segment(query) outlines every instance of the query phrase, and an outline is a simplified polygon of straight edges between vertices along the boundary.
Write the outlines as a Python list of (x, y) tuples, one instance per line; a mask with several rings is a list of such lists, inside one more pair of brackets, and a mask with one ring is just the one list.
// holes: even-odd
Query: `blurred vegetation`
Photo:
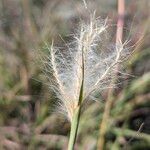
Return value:
[[(63, 150), (67, 149), (68, 135), (70, 128), (69, 122), (61, 116), (52, 112), (55, 101), (51, 92), (50, 93), (38, 61), (35, 57), (36, 50), (43, 50), (43, 46), (45, 42), (51, 42), (53, 38), (57, 45), (61, 45), (60, 35), (66, 42), (70, 40), (69, 35), (75, 32), (81, 18), (86, 20), (88, 17), (82, 1), (56, 0), (0, 0), (0, 149), (17, 150), (29, 149), (34, 150)], [(106, 137), (105, 150), (119, 150), (123, 149), (134, 150), (146, 150), (150, 149), (150, 73), (150, 45), (149, 41), (150, 37), (150, 20), (149, 16), (150, 0), (126, 0), (125, 33), (127, 37), (130, 33), (134, 44), (140, 36), (143, 36), (141, 43), (136, 49), (130, 60), (124, 64), (127, 72), (136, 77), (128, 77), (116, 91), (115, 98), (111, 112), (111, 117), (108, 131)], [(107, 90), (102, 95), (102, 100), (98, 103), (91, 103), (83, 114), (81, 120), (78, 139), (75, 148), (83, 150), (95, 150), (99, 127), (107, 95)], [(104, 17), (108, 16), (115, 25), (117, 17), (117, 1), (101, 0), (96, 0), (92, 1), (88, 1), (89, 11), (94, 11), (96, 8), (96, 15)]]

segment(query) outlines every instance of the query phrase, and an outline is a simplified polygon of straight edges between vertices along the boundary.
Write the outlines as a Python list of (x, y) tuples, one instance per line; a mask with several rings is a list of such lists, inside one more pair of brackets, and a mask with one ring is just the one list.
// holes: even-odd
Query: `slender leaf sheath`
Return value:
[(71, 125), (70, 137), (69, 140), (68, 150), (73, 150), (74, 149), (74, 145), (76, 140), (77, 133), (79, 122), (80, 117), (80, 113), (81, 107), (78, 106), (75, 111), (74, 114)]

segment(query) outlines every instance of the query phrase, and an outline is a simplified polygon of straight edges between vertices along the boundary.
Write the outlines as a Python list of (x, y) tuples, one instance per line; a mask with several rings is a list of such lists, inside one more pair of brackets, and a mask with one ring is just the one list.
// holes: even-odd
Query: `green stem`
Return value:
[(74, 146), (76, 139), (78, 128), (80, 116), (80, 112), (81, 108), (80, 110), (81, 107), (77, 107), (74, 113), (73, 120), (72, 118), (71, 128), (69, 141), (68, 150), (73, 150), (74, 148)]
[(75, 109), (71, 124), (71, 128), (69, 141), (68, 150), (73, 150), (74, 148), (74, 146), (76, 139), (78, 128), (80, 118), (81, 106), (83, 98), (83, 84), (84, 78), (83, 78), (80, 91), (79, 99), (77, 108)]
[(69, 139), (68, 150), (72, 150), (74, 149), (74, 145), (76, 140), (79, 123), (80, 117), (81, 108), (83, 99), (83, 93), (84, 77), (84, 59), (83, 50), (82, 52), (82, 81), (80, 89), (78, 104), (75, 110), (74, 111), (74, 112), (71, 124), (70, 138)]

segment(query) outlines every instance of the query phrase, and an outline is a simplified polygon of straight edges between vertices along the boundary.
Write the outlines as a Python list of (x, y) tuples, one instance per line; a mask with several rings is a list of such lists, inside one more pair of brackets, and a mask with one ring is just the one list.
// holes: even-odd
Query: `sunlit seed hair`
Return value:
[[(119, 42), (117, 44), (113, 44), (105, 41), (105, 40), (109, 34), (108, 31), (107, 18), (106, 20), (96, 19), (94, 15), (93, 15), (88, 23), (82, 23), (78, 34), (74, 35), (74, 39), (72, 43), (67, 44), (67, 49), (63, 50), (63, 48), (58, 48), (53, 46), (53, 42), (49, 49), (49, 55), (44, 63), (45, 69), (51, 90), (53, 90), (57, 96), (58, 100), (58, 111), (64, 114), (71, 122), (75, 110), (78, 104), (81, 85), (84, 76), (83, 88), (83, 101), (91, 100), (95, 100), (95, 93), (100, 92), (104, 89), (115, 87), (115, 85), (110, 85), (111, 81), (114, 77), (114, 73), (116, 72), (116, 65), (122, 62), (124, 58), (128, 55), (128, 50), (126, 46), (128, 42), (123, 43)], [(83, 74), (83, 68), (84, 70), (84, 75)], [(122, 74), (119, 70), (120, 75)]]

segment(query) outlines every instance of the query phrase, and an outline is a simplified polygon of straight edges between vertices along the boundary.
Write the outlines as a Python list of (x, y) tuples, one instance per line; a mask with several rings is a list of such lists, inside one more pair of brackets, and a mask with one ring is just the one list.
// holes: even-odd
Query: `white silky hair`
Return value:
[[(123, 43), (119, 42), (116, 44), (104, 41), (109, 33), (108, 29), (107, 20), (96, 19), (93, 15), (88, 23), (82, 23), (81, 27), (78, 34), (74, 35), (74, 39), (72, 43), (68, 43), (64, 51), (63, 48), (58, 48), (52, 45), (51, 46), (47, 46), (49, 50), (49, 55), (43, 60), (45, 73), (48, 79), (50, 89), (54, 91), (57, 97), (58, 101), (57, 103), (58, 107), (57, 111), (64, 114), (68, 119), (68, 120), (72, 121), (73, 114), (78, 105), (80, 90), (83, 78), (84, 77), (83, 86), (83, 102), (90, 99), (94, 98), (94, 92), (100, 92), (104, 89), (111, 88), (115, 87), (117, 85), (110, 84), (115, 75), (116, 71), (116, 66), (121, 63), (124, 58), (129, 54), (128, 48), (126, 48), (128, 41)], [(122, 74), (119, 69), (119, 74)], [(84, 70), (84, 75), (83, 74), (83, 68)]]

